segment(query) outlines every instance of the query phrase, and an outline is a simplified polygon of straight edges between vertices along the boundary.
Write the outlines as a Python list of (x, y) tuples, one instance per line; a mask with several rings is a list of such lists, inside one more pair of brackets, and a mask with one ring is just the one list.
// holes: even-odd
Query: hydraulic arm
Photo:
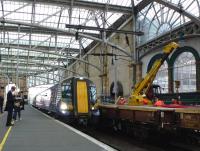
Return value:
[(163, 48), (163, 52), (162, 57), (156, 60), (150, 70), (142, 80), (136, 84), (134, 89), (130, 97), (129, 98), (128, 105), (141, 105), (145, 104), (143, 102), (145, 98), (146, 104), (153, 104), (150, 102), (152, 101), (147, 98), (146, 99), (146, 95), (148, 91), (152, 85), (153, 81), (154, 80), (159, 69), (163, 63), (168, 57), (171, 53), (172, 51), (179, 47), (179, 45), (177, 43), (173, 42), (171, 42)]

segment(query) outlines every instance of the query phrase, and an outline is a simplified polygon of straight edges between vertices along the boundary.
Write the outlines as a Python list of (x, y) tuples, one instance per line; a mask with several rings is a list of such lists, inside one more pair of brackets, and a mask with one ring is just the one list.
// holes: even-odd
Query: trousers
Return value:
[(7, 126), (11, 125), (13, 112), (13, 108), (11, 108), (7, 110), (8, 114), (7, 115), (7, 120), (6, 124)]
[(21, 109), (19, 108), (15, 108), (14, 111), (13, 119), (16, 120), (17, 118), (17, 114), (19, 119), (21, 118)]

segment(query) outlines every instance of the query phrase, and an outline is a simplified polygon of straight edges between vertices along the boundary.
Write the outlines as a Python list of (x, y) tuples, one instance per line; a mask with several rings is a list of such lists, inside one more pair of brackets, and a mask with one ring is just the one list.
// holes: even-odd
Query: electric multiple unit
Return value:
[(88, 79), (80, 77), (72, 77), (62, 81), (60, 84), (57, 84), (49, 88), (37, 95), (36, 95), (35, 99), (33, 103), (33, 106), (43, 109), (49, 112), (51, 112), (58, 116), (61, 116), (69, 119), (70, 118), (86, 118), (86, 119), (90, 117), (97, 112), (95, 105), (96, 103), (96, 88), (93, 82)]

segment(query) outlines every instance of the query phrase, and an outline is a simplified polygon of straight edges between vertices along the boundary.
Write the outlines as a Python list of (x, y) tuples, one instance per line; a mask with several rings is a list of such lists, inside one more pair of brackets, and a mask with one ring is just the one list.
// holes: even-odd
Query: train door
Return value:
[(79, 81), (78, 79), (77, 84), (77, 110), (78, 114), (88, 114), (89, 110), (88, 99), (88, 92), (87, 85), (86, 81)]

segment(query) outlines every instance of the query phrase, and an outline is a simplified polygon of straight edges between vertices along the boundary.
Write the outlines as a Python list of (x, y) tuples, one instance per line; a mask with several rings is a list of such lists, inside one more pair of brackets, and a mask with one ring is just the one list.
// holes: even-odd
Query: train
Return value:
[(96, 87), (92, 81), (86, 78), (80, 77), (71, 77), (66, 79), (65, 79), (58, 84), (53, 85), (45, 90), (36, 95), (33, 100), (32, 105), (37, 108), (41, 109), (48, 112), (48, 113), (52, 113), (57, 117), (61, 117), (66, 119), (71, 122), (75, 120), (81, 121), (85, 123), (87, 123), (89, 119), (94, 118), (99, 116), (98, 111), (96, 107), (96, 100), (97, 102), (96, 93)]

